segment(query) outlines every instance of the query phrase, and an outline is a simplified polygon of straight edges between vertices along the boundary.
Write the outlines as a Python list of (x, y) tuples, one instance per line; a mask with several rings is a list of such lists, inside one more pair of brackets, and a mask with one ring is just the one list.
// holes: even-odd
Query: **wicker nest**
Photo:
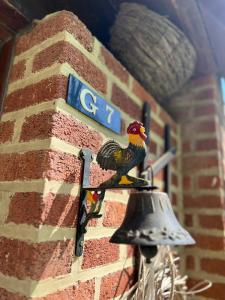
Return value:
[(142, 84), (157, 100), (162, 101), (168, 98), (180, 89), (185, 82), (187, 82), (194, 72), (196, 61), (196, 53), (192, 45), (181, 30), (180, 30), (166, 18), (148, 9), (142, 5), (134, 3), (122, 3), (114, 25), (111, 30), (111, 49), (117, 56), (136, 79), (138, 79)]

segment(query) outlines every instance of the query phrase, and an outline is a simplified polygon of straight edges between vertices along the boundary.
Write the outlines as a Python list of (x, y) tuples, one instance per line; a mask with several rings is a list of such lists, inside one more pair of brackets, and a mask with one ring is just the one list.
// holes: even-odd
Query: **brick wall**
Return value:
[[(79, 152), (82, 147), (89, 147), (96, 154), (101, 145), (111, 137), (126, 146), (127, 140), (125, 135), (118, 136), (85, 116), (65, 103), (68, 75), (73, 74), (108, 100), (121, 109), (124, 129), (134, 119), (140, 119), (143, 101), (148, 100), (152, 107), (152, 141), (151, 145), (152, 161), (163, 153), (163, 130), (166, 122), (172, 125), (172, 143), (180, 148), (179, 128), (169, 116), (139, 84), (91, 34), (83, 24), (71, 13), (63, 11), (51, 15), (42, 20), (30, 31), (17, 38), (15, 56), (0, 126), (0, 155), (1, 159), (0, 170), (0, 285), (0, 298), (13, 300), (32, 299), (38, 300), (63, 299), (108, 299), (119, 296), (131, 286), (134, 278), (134, 253), (131, 248), (124, 245), (109, 244), (108, 240), (123, 218), (128, 197), (127, 191), (108, 192), (103, 207), (103, 217), (90, 224), (85, 239), (84, 255), (80, 258), (74, 257), (74, 242), (78, 203), (81, 166)], [(179, 157), (173, 164), (172, 168), (173, 184), (172, 182), (173, 203), (178, 205), (176, 209), (178, 214), (182, 206), (180, 166)], [(96, 185), (111, 175), (101, 170), (94, 162), (91, 169), (91, 184)], [(163, 186), (161, 173), (156, 178), (156, 184)]]
[(186, 272), (190, 277), (190, 283), (191, 285), (201, 280), (208, 279), (213, 282), (213, 287), (200, 295), (199, 297), (195, 295), (195, 299), (216, 299), (223, 300), (225, 296), (225, 244), (224, 233), (225, 227), (224, 210), (225, 206), (224, 189), (224, 150), (225, 146), (224, 139), (224, 116), (219, 83), (216, 77), (212, 76), (205, 76), (192, 81), (183, 89), (181, 94), (171, 100), (171, 110), (180, 124), (181, 128), (182, 153), (183, 192), (185, 224), (189, 232), (193, 235), (197, 242), (196, 246), (190, 247), (184, 249), (184, 262), (186, 259)]

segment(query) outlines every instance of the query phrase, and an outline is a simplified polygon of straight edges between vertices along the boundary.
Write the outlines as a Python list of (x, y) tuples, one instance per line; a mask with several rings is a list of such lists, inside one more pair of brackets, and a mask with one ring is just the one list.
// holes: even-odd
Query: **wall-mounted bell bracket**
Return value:
[(92, 153), (90, 149), (82, 149), (80, 155), (83, 161), (82, 180), (80, 195), (80, 203), (78, 216), (76, 237), (75, 254), (77, 256), (81, 256), (83, 252), (84, 235), (87, 231), (86, 227), (87, 227), (89, 221), (93, 219), (99, 218), (102, 216), (100, 212), (105, 195), (105, 191), (111, 189), (127, 189), (146, 190), (148, 191), (157, 189), (157, 187), (152, 185), (150, 181), (144, 179), (126, 175), (133, 182), (130, 184), (120, 184), (115, 181), (113, 177), (108, 180), (104, 182), (98, 187), (91, 187), (89, 182), (90, 174), (90, 166), (93, 159)]
[[(84, 236), (87, 230), (86, 228), (90, 220), (102, 217), (100, 213), (106, 190), (111, 189), (135, 189), (139, 191), (152, 191), (158, 188), (153, 183), (153, 179), (154, 175), (163, 168), (174, 158), (177, 149), (171, 148), (168, 142), (165, 148), (166, 153), (160, 158), (150, 167), (148, 166), (150, 138), (150, 113), (151, 109), (148, 103), (145, 102), (143, 112), (143, 121), (147, 138), (146, 143), (147, 149), (147, 154), (141, 165), (140, 173), (142, 178), (139, 178), (130, 176), (126, 173), (125, 177), (127, 182), (124, 183), (121, 179), (123, 177), (118, 176), (118, 172), (108, 180), (104, 182), (97, 187), (91, 187), (89, 182), (90, 174), (90, 167), (93, 159), (91, 149), (81, 149), (81, 157), (83, 161), (82, 178), (80, 194), (80, 203), (78, 216), (76, 237), (75, 252), (75, 256), (82, 256), (83, 250)], [(166, 131), (165, 139), (169, 138), (169, 130)]]
[[(91, 187), (89, 181), (90, 173), (90, 169), (91, 163), (93, 159), (91, 149), (81, 149), (81, 157), (83, 161), (82, 179), (80, 195), (80, 203), (78, 216), (76, 237), (75, 254), (77, 256), (81, 256), (83, 252), (83, 248), (84, 236), (87, 230), (86, 228), (90, 220), (98, 218), (102, 216), (100, 212), (105, 195), (106, 190), (111, 189), (135, 189), (139, 191), (151, 191), (157, 189), (157, 186), (155, 186), (149, 181), (141, 178), (131, 177), (133, 183), (128, 185), (119, 184), (115, 183), (113, 185), (112, 180), (108, 180), (104, 182), (98, 187)], [(176, 149), (171, 148), (160, 158), (152, 165), (152, 175), (156, 174), (175, 157)], [(145, 172), (149, 172), (148, 170)]]

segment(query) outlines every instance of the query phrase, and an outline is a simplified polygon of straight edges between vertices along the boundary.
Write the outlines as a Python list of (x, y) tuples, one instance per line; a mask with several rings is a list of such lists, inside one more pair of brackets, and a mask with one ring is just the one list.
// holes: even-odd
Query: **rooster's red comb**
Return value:
[(139, 129), (142, 125), (143, 127), (143, 123), (142, 123), (138, 121), (135, 121), (130, 124), (129, 125), (127, 129), (127, 133), (133, 132), (135, 128), (136, 129)]

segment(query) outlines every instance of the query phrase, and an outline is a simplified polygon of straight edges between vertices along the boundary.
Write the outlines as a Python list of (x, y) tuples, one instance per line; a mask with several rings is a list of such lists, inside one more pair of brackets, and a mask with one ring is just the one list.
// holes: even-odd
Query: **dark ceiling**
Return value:
[[(31, 0), (12, 0), (8, 1), (16, 8), (16, 10), (22, 14), (28, 22), (32, 22), (33, 19), (41, 19), (47, 14), (57, 11), (62, 10), (69, 10), (74, 12), (86, 25), (90, 30), (100, 41), (106, 45), (108, 44), (110, 36), (110, 28), (114, 21), (115, 17), (119, 10), (120, 4), (123, 2), (134, 2), (143, 4), (154, 10), (159, 13), (167, 16), (175, 23), (180, 25), (180, 23), (170, 4), (170, 1), (166, 0), (95, 0), (97, 1), (89, 0)], [(0, 0), (0, 4), (6, 2), (6, 0)]]
[(162, 15), (166, 16), (181, 29), (191, 40), (198, 54), (198, 62), (196, 74), (205, 74), (214, 72), (220, 75), (225, 75), (225, 58), (224, 51), (225, 43), (224, 39), (225, 33), (225, 0), (128, 0), (35, 0), (0, 0), (0, 40), (6, 40), (12, 35), (31, 23), (33, 19), (40, 19), (49, 13), (63, 9), (73, 11), (86, 25), (90, 30), (103, 44), (108, 45), (110, 34), (110, 30), (120, 6), (121, 2), (137, 2), (145, 5)]

